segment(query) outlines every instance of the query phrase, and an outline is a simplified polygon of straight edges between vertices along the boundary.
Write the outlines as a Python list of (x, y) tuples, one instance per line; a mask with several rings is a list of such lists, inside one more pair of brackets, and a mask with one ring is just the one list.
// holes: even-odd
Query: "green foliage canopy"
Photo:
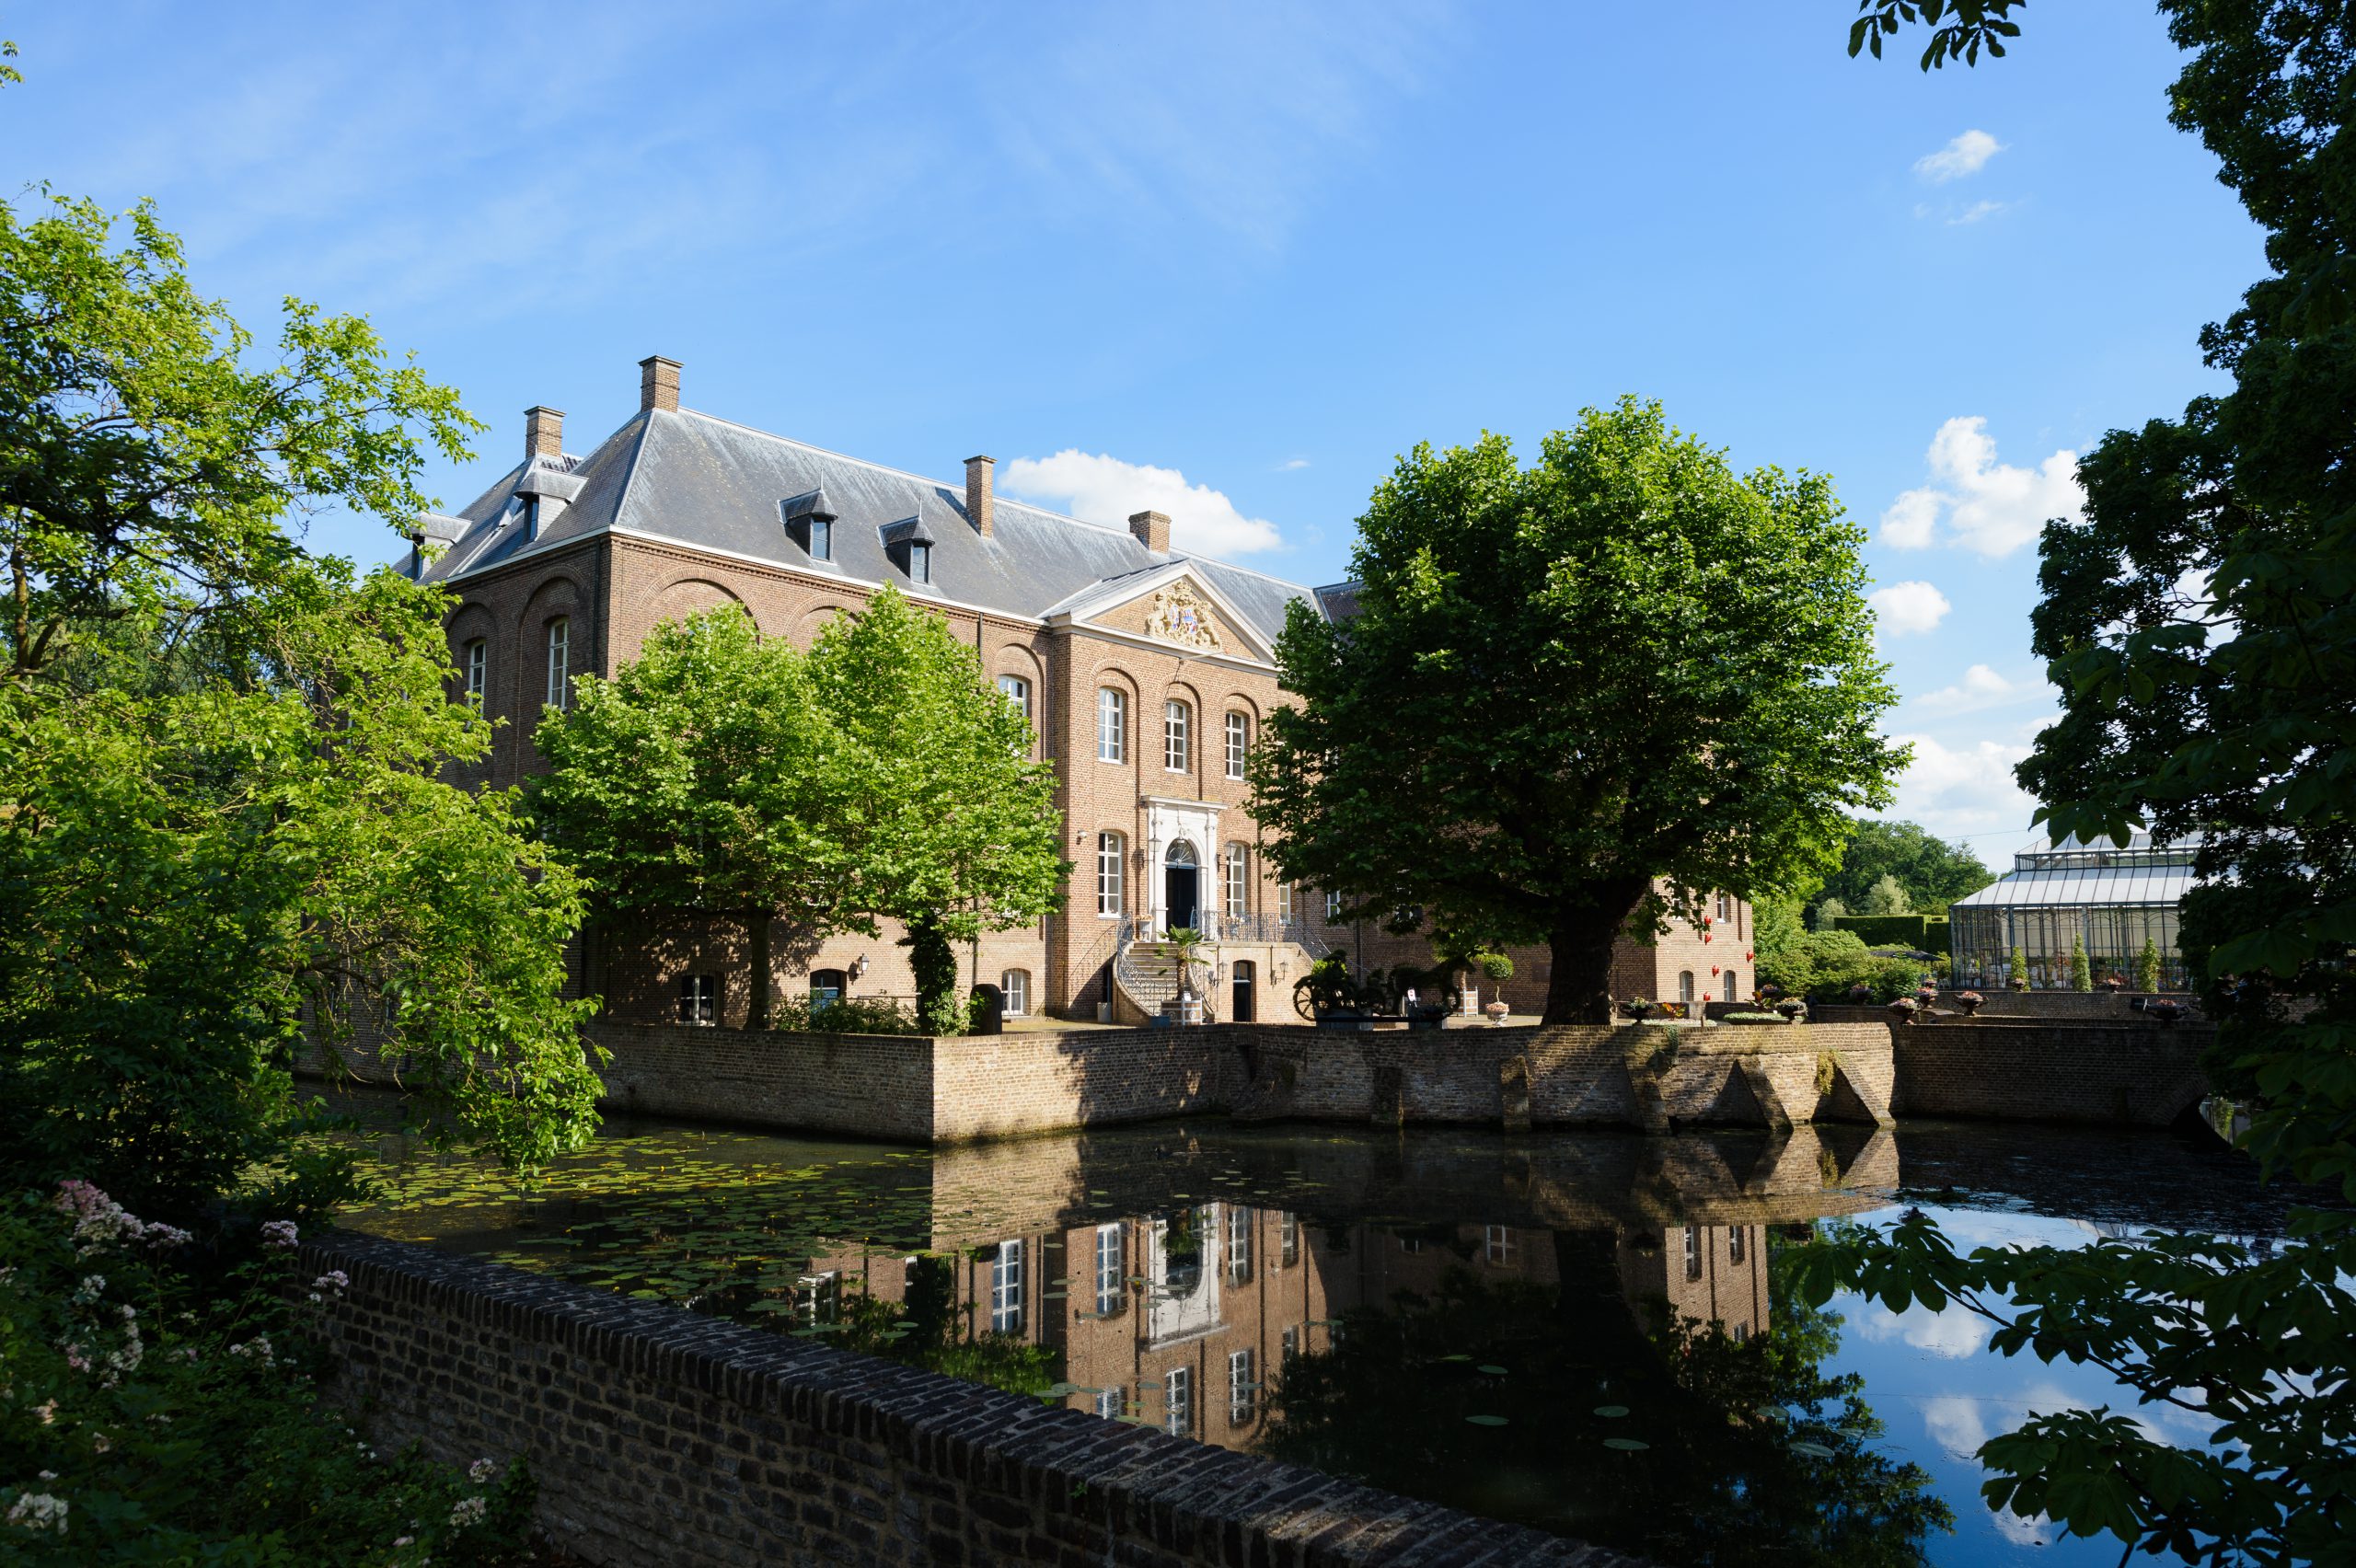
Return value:
[(1834, 857), (1849, 810), (1880, 803), (1905, 753), (1880, 736), (1875, 721), (1894, 698), (1873, 652), (1856, 528), (1844, 521), (1826, 478), (1766, 469), (1738, 477), (1721, 454), (1669, 428), (1658, 405), (1628, 399), (1547, 439), (1537, 465), (1524, 469), (1500, 436), (1441, 453), (1419, 446), (1374, 493), (1352, 559), (1361, 613), (1336, 625), (1296, 605), (1277, 647), (1285, 684), (1300, 700), (1272, 714), (1252, 763), (1255, 814), (1273, 837), (1268, 853), (1287, 879), (1341, 893), (1357, 914), (1420, 905), (1438, 923), (1553, 949), (1548, 1021), (1608, 1020), (1610, 951), (1623, 930), (1657, 931), (1671, 910), (1697, 916), (1703, 892), (1724, 888), (1752, 897), (1796, 888)]
[[(1913, 823), (1857, 819), (1836, 868), (1824, 881), (1821, 898), (1841, 903), (1839, 913), (1944, 913), (1950, 901), (1992, 883), (1995, 876), (1964, 843), (1944, 843)], [(1904, 897), (1905, 907), (1894, 909), (1875, 908), (1876, 890), (1885, 878), (1892, 880)]]

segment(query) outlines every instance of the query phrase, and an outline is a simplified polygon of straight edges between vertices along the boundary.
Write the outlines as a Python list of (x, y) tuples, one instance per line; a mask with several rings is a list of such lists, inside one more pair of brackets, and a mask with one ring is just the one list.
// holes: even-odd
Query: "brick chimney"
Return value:
[(981, 537), (993, 537), (994, 518), (993, 480), (995, 458), (987, 455), (974, 455), (965, 460), (967, 518)]
[(525, 410), (526, 450), (526, 458), (560, 456), (563, 411), (546, 406), (535, 406)]
[(1130, 530), (1149, 550), (1158, 553), (1168, 553), (1170, 547), (1171, 518), (1158, 512), (1146, 511), (1131, 515), (1128, 520)]
[(676, 412), (679, 405), (680, 363), (662, 356), (651, 356), (640, 362), (641, 372), (641, 412), (655, 410)]

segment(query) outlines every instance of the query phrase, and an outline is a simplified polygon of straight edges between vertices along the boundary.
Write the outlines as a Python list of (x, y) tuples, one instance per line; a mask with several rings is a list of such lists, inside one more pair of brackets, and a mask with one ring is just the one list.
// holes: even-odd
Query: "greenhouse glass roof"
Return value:
[(2057, 846), (2038, 840), (2016, 854), (2015, 870), (1989, 886), (1953, 901), (1950, 912), (1969, 909), (2093, 907), (2175, 905), (2196, 882), (2193, 862), (2200, 843), (2192, 837), (2157, 843), (2140, 833), (2124, 848), (2107, 839), (2085, 845), (2073, 837)]

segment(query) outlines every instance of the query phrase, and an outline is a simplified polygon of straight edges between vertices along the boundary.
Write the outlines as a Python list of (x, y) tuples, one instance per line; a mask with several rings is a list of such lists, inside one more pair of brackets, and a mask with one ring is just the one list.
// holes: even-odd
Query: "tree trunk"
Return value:
[(771, 936), (773, 911), (765, 907), (749, 911), (746, 917), (749, 941), (751, 977), (748, 992), (748, 1030), (767, 1030), (769, 1026), (772, 983)]
[(1650, 886), (1647, 881), (1625, 881), (1600, 885), (1591, 900), (1558, 910), (1548, 938), (1552, 963), (1542, 1024), (1609, 1024), (1615, 1014), (1611, 981), (1614, 948), (1630, 917)]

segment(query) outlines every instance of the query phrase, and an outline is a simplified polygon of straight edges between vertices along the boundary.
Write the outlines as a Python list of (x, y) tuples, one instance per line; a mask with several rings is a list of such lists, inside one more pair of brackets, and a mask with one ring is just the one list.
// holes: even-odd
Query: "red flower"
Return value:
[(1755, 953), (1750, 951), (1747, 951), (1743, 956), (1746, 962), (1753, 961), (1755, 957)]
[(1720, 966), (1713, 965), (1711, 971), (1712, 976), (1716, 976), (1721, 973)]
[(1711, 942), (1713, 940), (1712, 934), (1706, 930), (1703, 930), (1701, 940), (1705, 943)]

